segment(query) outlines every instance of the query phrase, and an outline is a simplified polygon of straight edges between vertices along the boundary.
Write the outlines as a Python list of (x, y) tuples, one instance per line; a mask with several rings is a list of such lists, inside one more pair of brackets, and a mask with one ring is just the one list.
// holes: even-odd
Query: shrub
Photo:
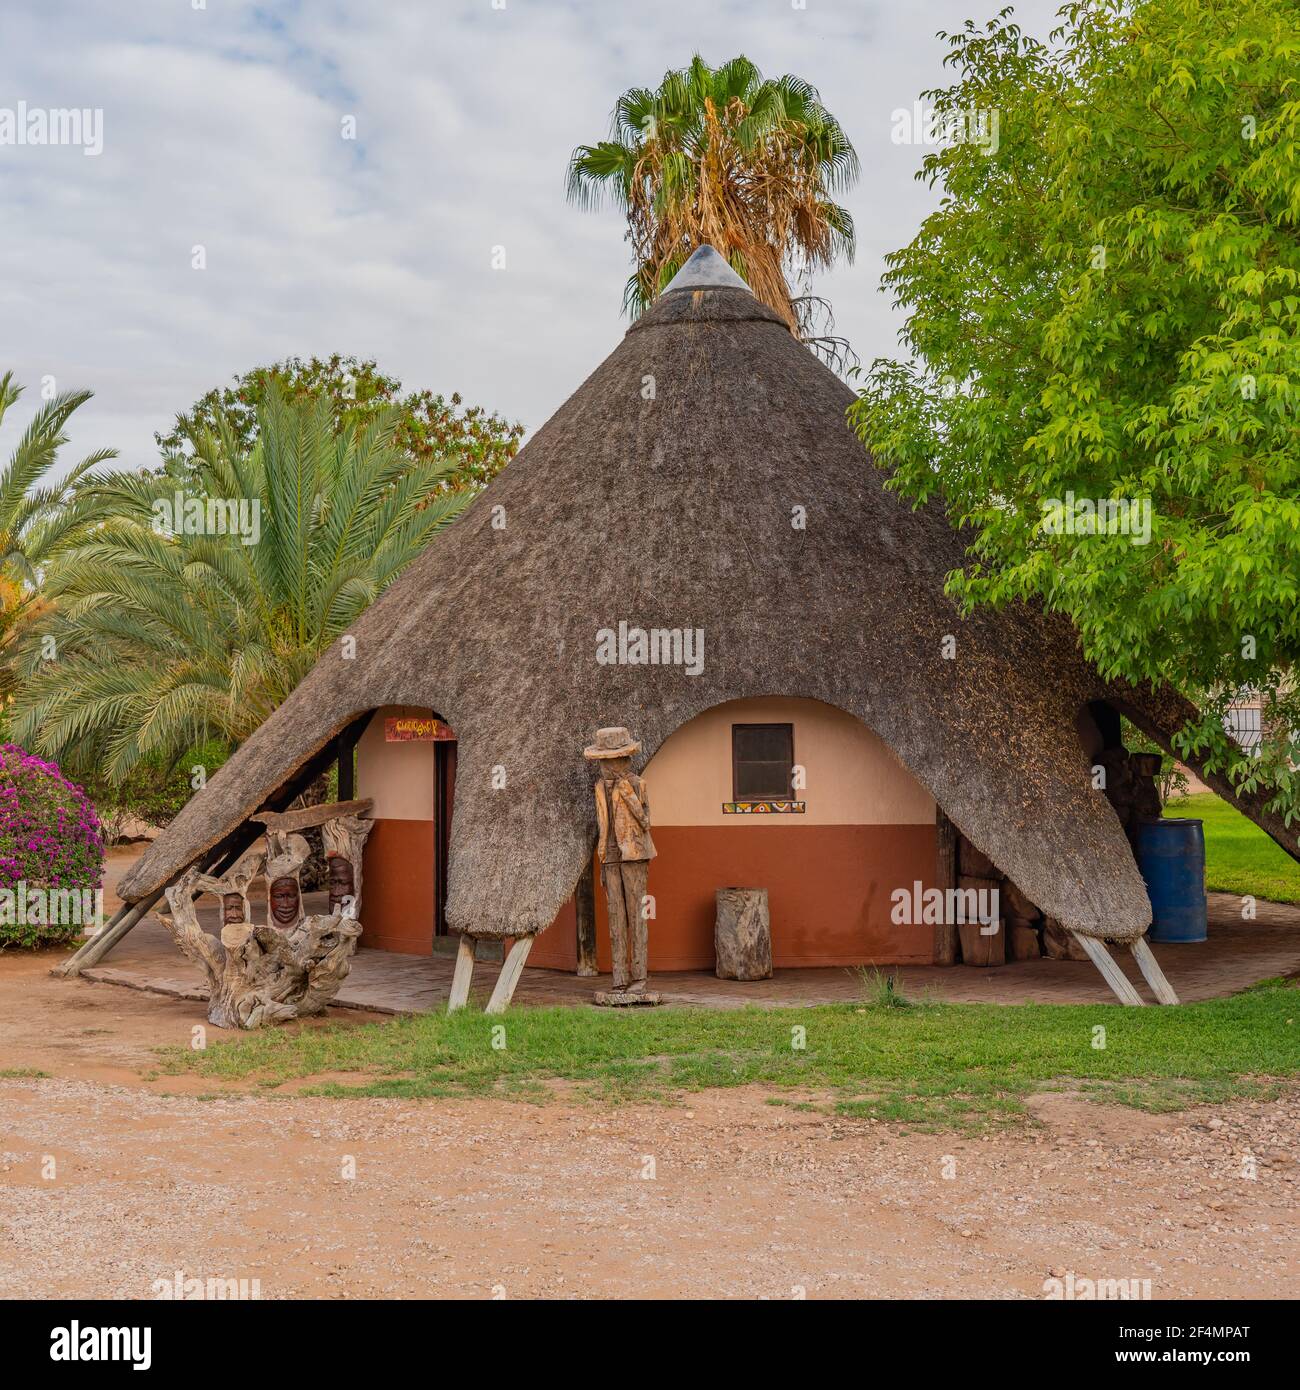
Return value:
[[(209, 778), (231, 753), (227, 744), (214, 740), (189, 749), (178, 761), (168, 761), (154, 755), (142, 759), (126, 777), (114, 781), (99, 771), (88, 770), (81, 778), (84, 789), (94, 802), (101, 820), (101, 835), (106, 845), (116, 844), (122, 837), (127, 819), (135, 819), (154, 829), (165, 829), (194, 794), (193, 768), (201, 765)], [(73, 772), (81, 776), (82, 769), (78, 766)]]
[[(70, 894), (90, 890), (101, 886), (104, 854), (100, 823), (95, 810), (82, 788), (65, 777), (56, 765), (31, 755), (15, 744), (0, 744), (0, 949), (7, 945), (33, 946), (70, 940), (82, 934), (83, 918), (55, 908), (56, 901), (66, 905)], [(32, 923), (23, 919), (34, 916), (43, 919)]]

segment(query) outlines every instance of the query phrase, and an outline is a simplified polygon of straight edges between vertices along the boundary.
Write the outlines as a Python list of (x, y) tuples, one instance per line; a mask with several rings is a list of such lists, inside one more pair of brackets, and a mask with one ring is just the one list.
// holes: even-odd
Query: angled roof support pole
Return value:
[(475, 960), (475, 938), (463, 930), (460, 934), (447, 1012), (451, 1013), (465, 1007), (468, 1001)]
[(534, 934), (526, 934), (516, 938), (506, 957), (485, 1011), (488, 1015), (504, 1013), (509, 1006), (535, 938)]
[(1108, 952), (1104, 942), (1072, 930), (1072, 935), (1096, 966), (1121, 1003), (1130, 1006), (1144, 1006), (1145, 1002)]
[(86, 941), (74, 954), (51, 970), (51, 974), (61, 977), (77, 976), (83, 969), (94, 965), (126, 935), (162, 896), (164, 889), (159, 889), (153, 895), (134, 904), (124, 904), (100, 932)]
[(1165, 1005), (1176, 1005), (1180, 1003), (1179, 998), (1161, 969), (1145, 937), (1139, 937), (1132, 942), (1130, 948), (1139, 968), (1160, 1004)]
[[(505, 958), (484, 1012), (488, 1014), (503, 1014), (510, 1005), (536, 934), (526, 934), (515, 938)], [(460, 935), (447, 1011), (451, 1013), (464, 1008), (468, 1002), (476, 953), (477, 939), (463, 930)]]

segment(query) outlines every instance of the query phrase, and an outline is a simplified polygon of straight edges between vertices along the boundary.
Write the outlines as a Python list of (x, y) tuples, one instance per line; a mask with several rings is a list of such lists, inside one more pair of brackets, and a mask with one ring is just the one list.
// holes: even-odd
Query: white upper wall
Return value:
[[(668, 737), (644, 772), (651, 801), (653, 825), (726, 825), (739, 828), (764, 824), (858, 825), (881, 824), (934, 824), (935, 801), (876, 734), (853, 716), (827, 704), (809, 699), (767, 697), (726, 702), (701, 714)], [(792, 723), (795, 763), (806, 769), (806, 788), (790, 795), (807, 803), (804, 815), (724, 815), (721, 805), (732, 800), (732, 723)]]
[(371, 815), (376, 819), (433, 820), (435, 805), (435, 742), (385, 742), (385, 722), (387, 718), (401, 715), (428, 716), (428, 709), (402, 706), (382, 708), (376, 711), (358, 742), (356, 792), (358, 798), (372, 798), (375, 804)]

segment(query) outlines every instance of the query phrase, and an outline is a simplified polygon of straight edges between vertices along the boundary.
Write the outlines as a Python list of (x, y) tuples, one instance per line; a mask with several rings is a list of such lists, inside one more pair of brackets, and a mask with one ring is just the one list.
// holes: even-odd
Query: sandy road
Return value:
[(773, 1107), (759, 1090), (703, 1092), (672, 1106), (604, 1107), (484, 1101), (336, 1100), (232, 1091), (204, 1099), (211, 1085), (188, 1077), (145, 1079), (157, 1044), (187, 1039), (195, 1007), (102, 985), (50, 981), (40, 958), (8, 957), (0, 971), (0, 1069), (41, 1068), (49, 1078), (0, 1078), (0, 1295), (152, 1297), (156, 1280), (185, 1276), (259, 1280), (261, 1297), (797, 1297), (907, 1296), (1041, 1298), (1052, 1271), (1087, 1279), (1150, 1279), (1153, 1297), (1290, 1297), (1300, 1233), (1300, 1087), (1280, 1103), (1241, 1103), (1161, 1117), (1052, 1094), (1035, 1103), (1039, 1125), (981, 1140), (903, 1132), (892, 1126)]
[[(156, 1279), (187, 1276), (259, 1279), (261, 1296), (754, 1297), (950, 1296), (1039, 1297), (1052, 1270), (1083, 1277), (1151, 1279), (1153, 1296), (1287, 1296), (1298, 1246), (1295, 1170), (1279, 1146), (1300, 1118), (1300, 1100), (1157, 1119), (1053, 1096), (1040, 1110), (1045, 1126), (1031, 1134), (980, 1140), (912, 1134), (768, 1106), (758, 1093), (712, 1091), (679, 1106), (610, 1110), (479, 1101), (429, 1102), (234, 1097), (208, 1100), (86, 1081), (6, 1080), (0, 1089), (0, 1295), (149, 1297)], [(1256, 1180), (1241, 1177), (1240, 1153), (1259, 1150)]]

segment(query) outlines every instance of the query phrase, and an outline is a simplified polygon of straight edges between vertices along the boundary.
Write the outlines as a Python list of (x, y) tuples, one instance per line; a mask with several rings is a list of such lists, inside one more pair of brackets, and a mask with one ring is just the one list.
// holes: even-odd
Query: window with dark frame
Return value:
[(793, 753), (793, 724), (733, 724), (732, 729), (733, 757), (733, 798), (735, 802), (746, 802), (788, 799), (792, 797)]

